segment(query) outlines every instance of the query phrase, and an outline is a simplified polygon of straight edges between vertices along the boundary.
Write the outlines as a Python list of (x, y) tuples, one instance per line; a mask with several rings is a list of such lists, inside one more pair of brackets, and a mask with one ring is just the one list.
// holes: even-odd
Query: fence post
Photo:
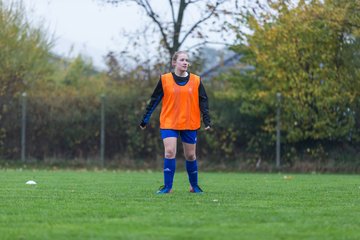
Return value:
[(276, 168), (280, 168), (280, 163), (281, 157), (280, 153), (281, 141), (281, 104), (281, 93), (279, 92), (278, 91), (276, 95), (277, 99), (277, 110), (276, 119), (277, 123), (276, 130)]
[(22, 117), (21, 124), (21, 160), (24, 164), (26, 160), (26, 96), (27, 96), (26, 92), (23, 92), (21, 96)]
[(105, 147), (105, 96), (103, 93), (101, 96), (101, 124), (100, 141), (100, 155), (101, 167), (104, 167), (104, 163)]

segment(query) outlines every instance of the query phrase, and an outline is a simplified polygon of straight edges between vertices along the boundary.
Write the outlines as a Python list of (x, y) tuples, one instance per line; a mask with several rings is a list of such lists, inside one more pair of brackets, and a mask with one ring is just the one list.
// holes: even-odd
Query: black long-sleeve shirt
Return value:
[[(149, 121), (152, 114), (155, 109), (162, 99), (164, 94), (162, 86), (161, 78), (154, 90), (149, 103), (146, 108), (146, 111), (143, 117), (140, 125), (144, 127)], [(200, 80), (199, 90), (198, 88), (199, 98), (199, 105), (205, 127), (211, 126), (211, 122), (209, 114), (209, 109), (208, 98), (204, 87), (201, 81)], [(189, 73), (186, 77), (182, 77), (175, 75), (177, 74), (172, 73), (174, 79), (177, 84), (183, 86), (189, 81), (189, 77), (190, 75)]]

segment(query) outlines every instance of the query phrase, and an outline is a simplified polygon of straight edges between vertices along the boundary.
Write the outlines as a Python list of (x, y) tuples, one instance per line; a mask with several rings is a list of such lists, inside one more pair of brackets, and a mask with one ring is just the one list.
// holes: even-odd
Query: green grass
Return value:
[[(8, 170), (0, 170), (0, 239), (7, 239), (327, 239), (360, 239), (360, 177), (356, 175), (316, 175), (294, 174), (290, 180), (285, 179), (283, 174), (200, 173), (201, 186), (207, 192), (199, 195), (188, 193), (187, 175), (183, 171), (176, 174), (173, 193), (161, 196), (154, 194), (158, 186), (162, 184), (162, 173), (158, 172), (84, 171)], [(34, 180), (39, 184), (33, 186), (24, 184), (29, 179)]]

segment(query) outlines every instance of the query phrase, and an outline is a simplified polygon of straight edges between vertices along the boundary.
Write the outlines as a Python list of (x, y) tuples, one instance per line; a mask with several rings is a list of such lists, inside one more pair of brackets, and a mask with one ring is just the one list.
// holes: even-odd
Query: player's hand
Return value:
[(139, 126), (141, 129), (142, 130), (146, 129), (146, 124), (143, 122), (141, 122)]
[(211, 128), (211, 126), (207, 126), (206, 128), (205, 126), (205, 131), (212, 129)]

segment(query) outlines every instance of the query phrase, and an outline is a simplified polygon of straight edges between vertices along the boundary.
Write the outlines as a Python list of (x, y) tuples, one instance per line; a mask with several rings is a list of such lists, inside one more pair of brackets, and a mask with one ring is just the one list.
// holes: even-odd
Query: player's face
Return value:
[(188, 58), (187, 54), (183, 53), (180, 53), (177, 58), (176, 62), (175, 63), (175, 69), (176, 69), (181, 72), (183, 72), (187, 71), (187, 69), (189, 65)]

